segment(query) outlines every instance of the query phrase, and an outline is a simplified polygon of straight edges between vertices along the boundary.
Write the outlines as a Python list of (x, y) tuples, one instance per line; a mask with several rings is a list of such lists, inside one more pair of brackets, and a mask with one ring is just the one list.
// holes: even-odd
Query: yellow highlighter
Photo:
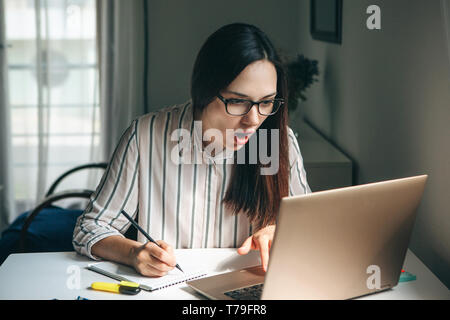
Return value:
[(104, 291), (108, 292), (119, 293), (131, 295), (134, 295), (140, 292), (141, 290), (138, 283), (131, 282), (127, 281), (122, 281), (118, 284), (116, 283), (98, 282), (94, 282), (91, 284), (91, 288), (95, 290)]

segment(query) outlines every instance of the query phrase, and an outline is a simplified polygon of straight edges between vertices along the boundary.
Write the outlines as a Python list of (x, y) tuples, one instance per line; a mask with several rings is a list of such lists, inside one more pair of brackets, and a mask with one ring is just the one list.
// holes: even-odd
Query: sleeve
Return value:
[(92, 195), (89, 203), (87, 207), (77, 220), (74, 230), (72, 242), (75, 251), (96, 260), (101, 260), (91, 254), (91, 249), (94, 244), (103, 239), (110, 236), (117, 235), (123, 236), (130, 224), (126, 217), (119, 213), (123, 210), (134, 218), (137, 213), (138, 203), (139, 159), (139, 155), (137, 131), (137, 120), (135, 120), (129, 128), (124, 132), (113, 154), (110, 162), (96, 190)]
[(288, 128), (289, 152), (290, 163), (289, 186), (289, 195), (291, 196), (312, 193), (312, 192), (307, 181), (307, 176), (303, 161), (303, 159), (297, 139), (294, 134), (291, 128)]

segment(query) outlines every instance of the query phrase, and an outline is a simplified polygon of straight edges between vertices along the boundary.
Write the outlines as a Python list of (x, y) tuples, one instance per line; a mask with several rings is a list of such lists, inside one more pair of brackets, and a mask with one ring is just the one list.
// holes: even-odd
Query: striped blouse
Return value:
[[(110, 162), (84, 213), (78, 218), (73, 235), (73, 246), (77, 252), (95, 259), (100, 259), (91, 254), (91, 248), (97, 242), (111, 235), (123, 235), (132, 224), (119, 212), (123, 210), (135, 218), (137, 214), (139, 225), (155, 239), (162, 239), (175, 248), (239, 247), (252, 232), (252, 225), (245, 214), (233, 215), (229, 209), (221, 203), (229, 183), (232, 165), (226, 161), (230, 157), (224, 153), (219, 153), (212, 157), (202, 149), (202, 132), (194, 123), (192, 104), (190, 100), (183, 104), (167, 107), (158, 111), (137, 118), (123, 134), (113, 154)], [(293, 195), (310, 193), (301, 153), (295, 135), (288, 127), (289, 145), (290, 177), (289, 194)], [(172, 141), (172, 132), (177, 129), (187, 129), (190, 134), (190, 151), (195, 161), (181, 164), (171, 160), (171, 153), (174, 147), (179, 147), (178, 140)], [(145, 238), (138, 232), (138, 241), (145, 242)]]

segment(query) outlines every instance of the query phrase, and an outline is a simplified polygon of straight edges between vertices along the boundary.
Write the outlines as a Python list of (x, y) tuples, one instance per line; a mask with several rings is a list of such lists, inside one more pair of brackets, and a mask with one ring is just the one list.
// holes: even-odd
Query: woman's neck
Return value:
[[(210, 144), (214, 141), (207, 141), (203, 140), (204, 135), (205, 131), (209, 129), (207, 121), (206, 122), (203, 118), (203, 113), (197, 109), (194, 108), (194, 121), (201, 121), (202, 127), (201, 125), (202, 130), (200, 140), (201, 138), (202, 144), (202, 151)], [(215, 147), (214, 149), (213, 147), (211, 156), (215, 157)]]

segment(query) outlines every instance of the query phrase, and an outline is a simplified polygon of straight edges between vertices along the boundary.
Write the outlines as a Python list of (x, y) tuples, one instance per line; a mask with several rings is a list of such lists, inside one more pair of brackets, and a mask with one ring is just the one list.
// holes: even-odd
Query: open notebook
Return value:
[(124, 265), (107, 261), (90, 264), (89, 267), (93, 266), (104, 271), (123, 277), (130, 281), (140, 284), (142, 289), (152, 291), (164, 288), (205, 276), (207, 273), (203, 271), (194, 271), (190, 268), (186, 269), (184, 265), (183, 266), (184, 273), (175, 268), (162, 277), (146, 277), (137, 273), (134, 268)]

